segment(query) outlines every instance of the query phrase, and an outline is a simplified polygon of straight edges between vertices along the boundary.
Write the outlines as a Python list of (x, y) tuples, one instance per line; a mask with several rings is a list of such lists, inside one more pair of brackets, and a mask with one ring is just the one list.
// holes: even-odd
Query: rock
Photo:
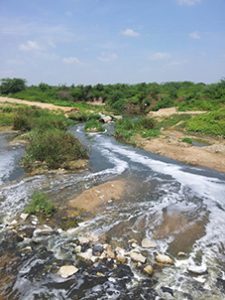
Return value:
[(168, 256), (163, 254), (157, 254), (156, 259), (157, 262), (163, 264), (172, 264), (174, 263), (172, 259)]
[(24, 221), (26, 221), (29, 215), (30, 214), (24, 213), (23, 212), (20, 216), (20, 218)]
[(112, 121), (112, 117), (110, 116), (106, 116), (102, 114), (100, 116), (100, 121), (104, 123), (108, 123)]
[(15, 219), (8, 225), (13, 226), (14, 226), (18, 224), (18, 223)]
[(85, 252), (81, 252), (77, 254), (77, 257), (82, 260), (87, 261), (93, 261), (93, 253), (91, 248), (90, 248)]
[(55, 232), (50, 226), (46, 225), (43, 225), (38, 228), (34, 230), (33, 235), (34, 237), (46, 235), (49, 235)]
[(118, 263), (123, 264), (125, 264), (127, 262), (127, 258), (125, 256), (121, 255), (117, 255), (116, 259)]
[(154, 273), (153, 267), (151, 265), (147, 265), (143, 270), (146, 274), (151, 275)]
[(176, 255), (178, 255), (178, 257), (182, 259), (183, 258), (187, 258), (187, 253), (183, 252), (180, 252)]
[(116, 247), (115, 251), (117, 255), (119, 255), (124, 256), (125, 254), (125, 250), (124, 249), (120, 247)]
[(60, 267), (60, 268), (58, 272), (59, 275), (64, 278), (67, 278), (73, 275), (79, 271), (79, 269), (72, 265), (67, 265)]
[(131, 244), (132, 248), (137, 248), (138, 246), (138, 244), (137, 243), (133, 243)]
[(89, 244), (90, 240), (88, 238), (84, 237), (79, 237), (78, 240), (81, 246), (82, 245)]
[(106, 254), (108, 258), (114, 259), (115, 258), (115, 254), (113, 250), (112, 249), (111, 245), (108, 245), (106, 250)]
[(187, 267), (187, 269), (188, 271), (197, 275), (201, 275), (207, 273), (207, 266), (204, 264), (200, 266), (195, 265), (191, 265)]
[(155, 242), (150, 240), (151, 239), (145, 238), (144, 238), (141, 243), (141, 246), (144, 248), (155, 248), (157, 245)]
[(80, 253), (82, 249), (81, 245), (77, 245), (79, 246), (76, 246), (74, 250), (76, 253)]
[(131, 259), (136, 262), (145, 263), (146, 261), (146, 257), (144, 256), (140, 253), (139, 253), (132, 251), (130, 254)]
[(132, 239), (128, 240), (129, 245), (130, 244), (135, 243), (137, 243), (137, 240), (133, 239)]
[(100, 256), (104, 249), (102, 245), (101, 244), (97, 244), (93, 246), (93, 254), (96, 255)]

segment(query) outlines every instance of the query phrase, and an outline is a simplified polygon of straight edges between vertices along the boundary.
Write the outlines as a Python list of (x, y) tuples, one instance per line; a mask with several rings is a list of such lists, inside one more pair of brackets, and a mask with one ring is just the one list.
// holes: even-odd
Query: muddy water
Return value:
[[(219, 173), (204, 169), (190, 167), (138, 149), (117, 143), (108, 133), (85, 135), (81, 126), (70, 129), (88, 147), (90, 154), (90, 170), (78, 174), (56, 175), (44, 175), (25, 178), (17, 163), (22, 154), (22, 150), (10, 148), (6, 135), (0, 136), (0, 200), (1, 238), (0, 254), (2, 258), (0, 265), (0, 275), (5, 277), (5, 287), (1, 291), (11, 299), (225, 299), (225, 176)], [(58, 203), (65, 205), (67, 201), (85, 189), (109, 180), (121, 178), (127, 180), (128, 187), (121, 201), (113, 202), (88, 221), (81, 223), (73, 232), (62, 232), (43, 237), (36, 240), (14, 241), (7, 228), (7, 224), (23, 209), (33, 191), (38, 189), (46, 191)], [(68, 263), (79, 264), (74, 254), (74, 241), (77, 235), (98, 237), (100, 241), (129, 250), (128, 241), (135, 238), (139, 245), (145, 236), (157, 242), (157, 248), (143, 252), (153, 261), (156, 252), (166, 252), (175, 258), (175, 266), (163, 268), (157, 267), (153, 279), (148, 279), (134, 266), (121, 266), (116, 269), (106, 264), (89, 266), (81, 264), (79, 273), (66, 280), (60, 278), (55, 274), (59, 266)], [(198, 276), (188, 271), (190, 265), (206, 266), (208, 271)], [(187, 257), (181, 260), (177, 257), (180, 251), (187, 253)], [(32, 251), (27, 253), (22, 250), (31, 245)], [(106, 276), (97, 276), (96, 272), (104, 273)], [(12, 243), (3, 243), (10, 238)]]

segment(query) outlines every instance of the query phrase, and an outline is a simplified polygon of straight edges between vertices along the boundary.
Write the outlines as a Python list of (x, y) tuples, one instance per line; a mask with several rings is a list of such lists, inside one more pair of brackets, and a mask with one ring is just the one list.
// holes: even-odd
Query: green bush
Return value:
[(13, 79), (8, 78), (4, 78), (0, 80), (1, 83), (0, 88), (0, 93), (3, 94), (9, 94), (18, 92), (22, 91), (26, 89), (26, 81), (24, 79), (16, 78), (11, 78)]
[(187, 130), (193, 132), (198, 132), (200, 133), (212, 135), (225, 137), (225, 109), (221, 109), (219, 110), (204, 114), (195, 116), (190, 119), (187, 123)]
[(187, 137), (185, 137), (180, 140), (185, 143), (192, 144), (192, 142), (193, 142), (191, 138)]
[(49, 199), (46, 194), (45, 194), (41, 192), (34, 192), (31, 198), (31, 200), (30, 202), (25, 209), (25, 212), (31, 214), (43, 214), (47, 216), (51, 216), (54, 212), (55, 211), (55, 207), (54, 205)]
[(27, 131), (31, 130), (32, 126), (31, 117), (28, 116), (28, 115), (21, 112), (18, 112), (14, 115), (13, 120), (13, 129), (16, 130)]
[(60, 167), (67, 162), (83, 158), (87, 158), (87, 152), (81, 144), (72, 134), (62, 131), (58, 129), (51, 129), (44, 131), (39, 131), (37, 130), (33, 132), (30, 137), (30, 143), (27, 147), (27, 151), (24, 160), (24, 165), (27, 169), (32, 168), (33, 162), (38, 161), (46, 164), (49, 169), (55, 169)]
[(91, 119), (85, 123), (85, 131), (89, 132), (93, 131), (92, 132), (94, 131), (95, 132), (103, 132), (104, 130), (104, 129), (102, 125), (99, 120)]
[(13, 123), (13, 114), (9, 113), (1, 113), (0, 111), (0, 126), (11, 126)]

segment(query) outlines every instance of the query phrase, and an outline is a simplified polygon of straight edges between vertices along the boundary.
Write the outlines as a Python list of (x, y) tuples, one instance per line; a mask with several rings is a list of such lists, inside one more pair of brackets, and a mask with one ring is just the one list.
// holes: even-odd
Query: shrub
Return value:
[(185, 143), (192, 144), (192, 139), (188, 137), (185, 137), (180, 140)]
[(85, 126), (85, 130), (91, 132), (91, 131), (98, 132), (103, 132), (104, 130), (103, 126), (102, 125), (98, 120), (94, 119), (90, 119), (90, 120), (86, 122)]
[(13, 120), (13, 129), (16, 130), (27, 131), (31, 130), (32, 126), (31, 121), (31, 116), (29, 119), (29, 116), (21, 112), (18, 112), (14, 115)]
[(26, 89), (26, 81), (24, 79), (16, 78), (11, 79), (9, 78), (3, 78), (5, 79), (1, 79), (0, 92), (3, 94), (7, 94), (19, 92)]
[(31, 168), (34, 161), (38, 161), (42, 162), (46, 164), (48, 168), (53, 169), (58, 168), (67, 162), (78, 159), (87, 158), (87, 152), (81, 144), (72, 134), (56, 129), (51, 129), (44, 131), (39, 131), (37, 130), (32, 133), (30, 139), (30, 143), (27, 148), (27, 152), (24, 161), (24, 167)]
[(31, 198), (31, 202), (29, 203), (25, 209), (25, 212), (31, 214), (43, 214), (47, 216), (51, 216), (54, 213), (55, 209), (54, 205), (49, 199), (46, 194), (45, 194), (41, 192), (34, 192)]

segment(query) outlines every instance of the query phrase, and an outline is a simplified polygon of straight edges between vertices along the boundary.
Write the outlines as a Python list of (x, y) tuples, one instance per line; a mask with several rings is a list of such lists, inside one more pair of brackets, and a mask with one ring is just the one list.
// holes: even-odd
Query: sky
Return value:
[(13, 77), (25, 78), (29, 84), (37, 84), (41, 82), (52, 84), (72, 84), (123, 83), (181, 81), (188, 80), (196, 82), (216, 82), (225, 77), (225, 0), (18, 0), (0, 0), (0, 78)]

